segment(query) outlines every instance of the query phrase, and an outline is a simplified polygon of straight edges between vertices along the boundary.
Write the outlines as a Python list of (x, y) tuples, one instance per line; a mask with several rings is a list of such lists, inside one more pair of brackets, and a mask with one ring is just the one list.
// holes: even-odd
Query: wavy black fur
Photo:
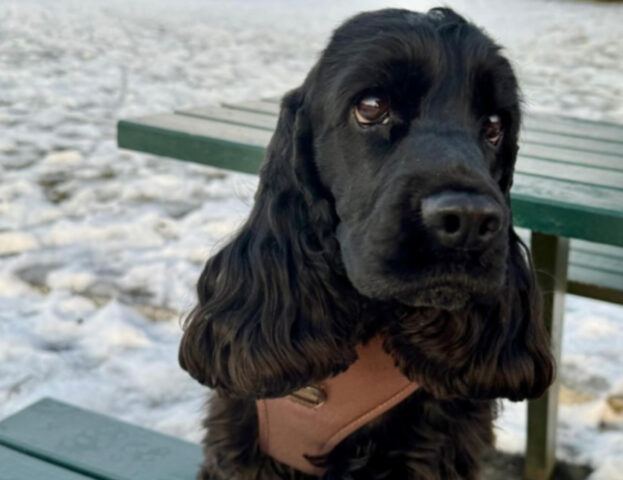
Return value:
[[(523, 399), (540, 396), (552, 381), (554, 368), (540, 316), (538, 295), (528, 253), (511, 226), (509, 193), (516, 156), (520, 119), (518, 87), (512, 69), (497, 47), (483, 32), (449, 9), (434, 9), (426, 14), (390, 9), (358, 15), (341, 26), (302, 86), (284, 97), (277, 129), (269, 145), (253, 210), (240, 232), (207, 263), (198, 283), (199, 303), (187, 319), (180, 350), (180, 363), (197, 381), (216, 390), (206, 421), (205, 463), (198, 477), (205, 480), (301, 479), (312, 478), (276, 462), (258, 451), (255, 399), (285, 395), (301, 387), (345, 370), (356, 357), (353, 346), (380, 332), (386, 337), (385, 345), (403, 372), (423, 386), (404, 402), (346, 439), (322, 461), (327, 469), (323, 479), (476, 479), (480, 453), (491, 441), (495, 398)], [(505, 232), (483, 252), (450, 251), (433, 242), (419, 218), (420, 199), (445, 187), (488, 194), (504, 207)], [(389, 124), (362, 129), (352, 115), (353, 106), (369, 89), (389, 95), (392, 115)], [(503, 118), (504, 138), (496, 149), (486, 144), (482, 136), (482, 119), (494, 113)]]

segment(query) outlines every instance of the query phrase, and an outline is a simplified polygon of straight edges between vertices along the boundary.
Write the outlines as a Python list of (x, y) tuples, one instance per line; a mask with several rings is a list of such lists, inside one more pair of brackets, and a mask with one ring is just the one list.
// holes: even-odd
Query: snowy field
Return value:
[[(181, 319), (194, 302), (194, 285), (205, 259), (243, 221), (251, 203), (257, 179), (115, 149), (115, 121), (119, 118), (185, 107), (275, 95), (300, 83), (336, 24), (357, 11), (390, 5), (426, 9), (435, 2), (236, 0), (120, 1), (72, 0), (0, 0), (0, 419), (47, 395), (194, 441), (201, 439), (199, 424), (207, 391), (192, 381), (176, 364)], [(623, 122), (623, 5), (565, 1), (507, 1), (462, 0), (446, 2), (481, 25), (505, 46), (519, 73), (529, 109)], [(565, 326), (559, 455), (570, 461), (588, 463), (597, 469), (590, 480), (623, 480), (623, 413), (610, 407), (607, 398), (623, 393), (623, 308), (569, 296)], [(507, 403), (497, 426), (499, 448), (514, 452), (523, 450), (526, 405)]]

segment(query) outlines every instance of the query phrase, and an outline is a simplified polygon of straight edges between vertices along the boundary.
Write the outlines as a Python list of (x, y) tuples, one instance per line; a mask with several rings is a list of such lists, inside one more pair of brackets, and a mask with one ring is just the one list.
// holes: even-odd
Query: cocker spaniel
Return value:
[[(520, 100), (515, 74), (500, 49), (484, 32), (448, 8), (436, 8), (424, 14), (394, 8), (359, 14), (339, 27), (303, 84), (283, 97), (277, 129), (268, 147), (252, 212), (239, 233), (208, 261), (198, 283), (198, 304), (188, 317), (180, 349), (180, 364), (199, 382), (216, 390), (206, 420), (205, 461), (198, 478), (206, 480), (311, 479), (475, 479), (482, 449), (491, 443), (496, 398), (521, 399), (539, 397), (553, 381), (554, 366), (539, 310), (540, 302), (528, 252), (513, 229), (509, 196), (518, 147)], [(324, 428), (323, 405), (333, 394), (344, 407)], [(353, 416), (351, 406), (376, 396), (371, 404)], [(269, 433), (259, 431), (265, 412), (271, 413)], [(331, 393), (332, 381), (345, 385), (340, 395)], [(326, 451), (303, 451), (316, 440)], [(320, 416), (301, 427), (309, 411)], [(330, 430), (350, 422), (341, 436)], [(341, 381), (357, 369), (361, 377)], [(319, 440), (298, 438), (307, 435), (326, 435)], [(400, 389), (401, 397), (385, 402)], [(298, 457), (288, 462), (289, 449)]]

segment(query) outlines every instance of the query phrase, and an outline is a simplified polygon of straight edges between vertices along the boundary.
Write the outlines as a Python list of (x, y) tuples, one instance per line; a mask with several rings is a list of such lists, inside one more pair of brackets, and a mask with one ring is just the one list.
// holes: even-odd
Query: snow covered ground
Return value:
[[(180, 320), (193, 304), (195, 282), (205, 259), (238, 226), (248, 211), (257, 179), (115, 149), (115, 119), (176, 108), (274, 95), (299, 84), (337, 23), (359, 10), (398, 5), (422, 10), (438, 4), (430, 1), (328, 0), (305, 1), (119, 0), (0, 0), (0, 419), (44, 396), (51, 396), (191, 440), (200, 439), (199, 423), (206, 392), (177, 367)], [(482, 25), (506, 47), (519, 73), (529, 108), (623, 123), (623, 5), (571, 1), (493, 0), (459, 0), (445, 2)], [(623, 418), (607, 402), (608, 396), (623, 392), (623, 308), (570, 296), (566, 307), (559, 456), (574, 462), (587, 462), (597, 468), (591, 480), (623, 479)], [(500, 448), (520, 452), (524, 441), (525, 405), (507, 403), (497, 429)]]

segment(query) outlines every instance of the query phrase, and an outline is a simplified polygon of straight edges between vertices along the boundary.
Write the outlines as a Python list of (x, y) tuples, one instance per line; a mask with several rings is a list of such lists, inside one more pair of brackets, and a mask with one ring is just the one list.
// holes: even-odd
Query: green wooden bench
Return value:
[(0, 422), (0, 480), (194, 480), (203, 458), (200, 446), (138, 427), (98, 414), (81, 409), (50, 399), (44, 399)]
[[(512, 195), (512, 206), (515, 224), (523, 229), (522, 234), (530, 243), (541, 286), (545, 294), (544, 319), (552, 336), (555, 355), (559, 361), (565, 292), (623, 304), (623, 176), (623, 126), (602, 122), (593, 122), (548, 115), (529, 114), (525, 120), (521, 139), (520, 152)], [(257, 173), (267, 144), (276, 126), (279, 104), (277, 98), (211, 107), (190, 109), (120, 121), (118, 125), (118, 143), (120, 147), (246, 173)], [(558, 384), (556, 383), (541, 399), (529, 402), (526, 476), (527, 480), (544, 480), (550, 477), (555, 461)]]

